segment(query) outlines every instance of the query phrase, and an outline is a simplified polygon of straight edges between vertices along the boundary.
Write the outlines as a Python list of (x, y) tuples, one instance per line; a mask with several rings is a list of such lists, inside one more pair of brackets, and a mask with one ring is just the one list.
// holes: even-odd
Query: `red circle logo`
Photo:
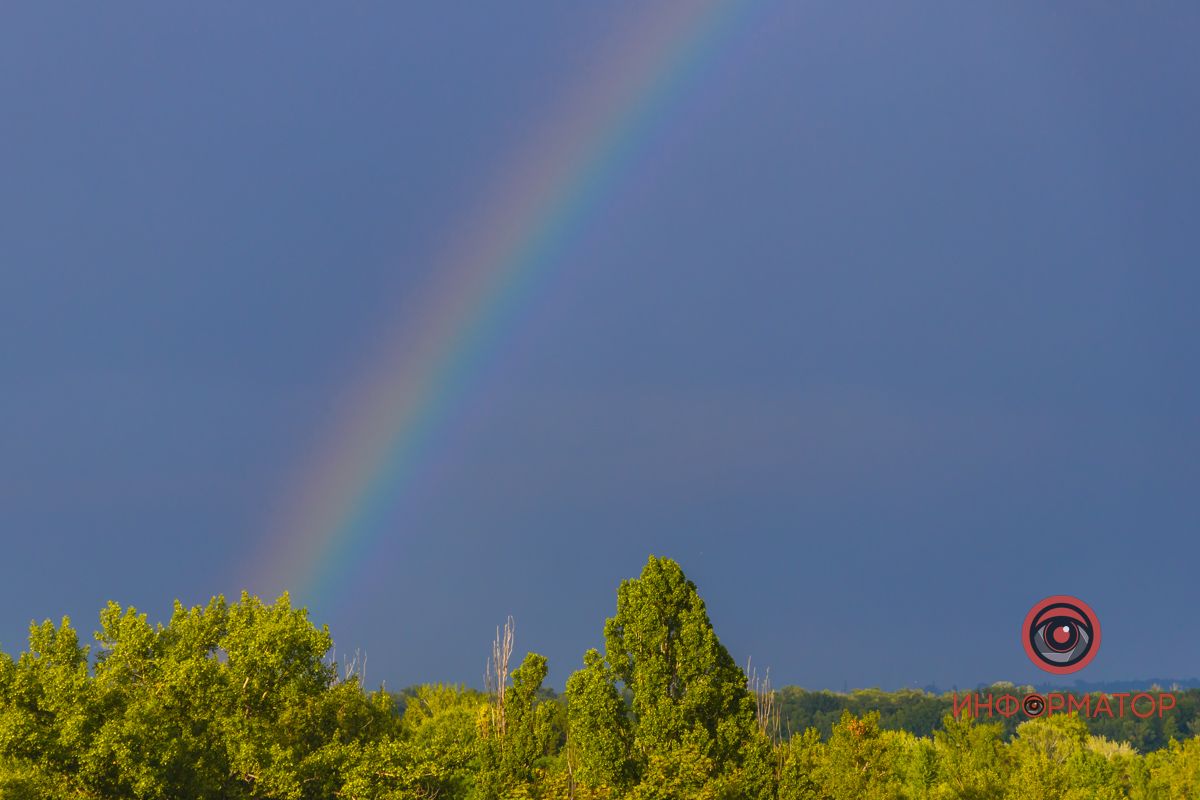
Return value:
[(1091, 607), (1077, 598), (1065, 595), (1055, 595), (1044, 599), (1035, 605), (1026, 616), (1022, 630), (1022, 640), (1025, 650), (1031, 661), (1045, 671), (1056, 674), (1074, 673), (1089, 664), (1098, 651), (1101, 639), (1101, 631), (1098, 619)]

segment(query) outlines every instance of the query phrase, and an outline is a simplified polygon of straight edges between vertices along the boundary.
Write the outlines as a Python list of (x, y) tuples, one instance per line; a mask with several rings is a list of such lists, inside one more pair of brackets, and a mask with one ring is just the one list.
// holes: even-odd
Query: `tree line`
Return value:
[[(968, 692), (936, 693), (914, 689), (886, 692), (875, 689), (856, 690), (852, 692), (810, 691), (789, 685), (776, 690), (776, 699), (784, 731), (803, 731), (811, 726), (827, 739), (845, 711), (859, 717), (873, 711), (878, 713), (881, 727), (928, 737), (941, 727), (943, 718), (952, 713), (956, 699), (962, 702)], [(1168, 747), (1171, 740), (1183, 739), (1200, 734), (1200, 688), (1171, 692), (1177, 705), (1161, 714), (1154, 713), (1140, 717), (1131, 713), (1123, 715), (1098, 715), (1081, 717), (1090, 733), (1126, 743), (1143, 753)], [(1016, 686), (1006, 681), (969, 690), (980, 698), (1010, 695), (1019, 701), (1036, 692), (1033, 686)], [(1006, 742), (1014, 737), (1020, 724), (1028, 718), (1022, 713), (1001, 714), (999, 708), (990, 716), (982, 712), (983, 721), (999, 722)], [(1084, 693), (1063, 691), (1066, 695), (1081, 701)], [(1149, 691), (1158, 695), (1159, 687), (1151, 687)], [(1092, 698), (1100, 697), (1100, 693), (1092, 692)]]
[(226, 799), (495, 800), (510, 798), (581, 800), (951, 800), (1077, 800), (1090, 799), (1173, 800), (1200, 797), (1200, 739), (1195, 734), (1195, 694), (1155, 731), (1088, 729), (1089, 722), (1064, 714), (1023, 721), (954, 719), (943, 696), (915, 693), (774, 691), (751, 670), (749, 678), (719, 641), (695, 586), (672, 560), (651, 557), (640, 575), (619, 585), (615, 615), (604, 623), (604, 648), (589, 650), (560, 697), (546, 689), (547, 659), (530, 652), (511, 670), (512, 628), (496, 636), (485, 691), (450, 685), (421, 685), (396, 694), (365, 690), (355, 670), (329, 661), (332, 639), (284, 596), (270, 605), (246, 593), (231, 604), (219, 596), (203, 607), (176, 606), (167, 624), (151, 625), (145, 614), (110, 603), (102, 612), (93, 644), (83, 645), (69, 620), (31, 625), (28, 649), (15, 659), (0, 653), (0, 798)]

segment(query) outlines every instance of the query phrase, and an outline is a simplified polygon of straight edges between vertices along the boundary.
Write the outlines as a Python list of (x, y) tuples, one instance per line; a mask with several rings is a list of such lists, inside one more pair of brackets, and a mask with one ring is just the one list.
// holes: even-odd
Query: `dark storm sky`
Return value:
[[(405, 529), (382, 539), (334, 603), (298, 596), (345, 650), (366, 650), (369, 682), (480, 681), (492, 629), (510, 612), (518, 619), (517, 647), (547, 653), (557, 686), (599, 639), (620, 579), (636, 574), (648, 553), (675, 557), (698, 585), (734, 658), (771, 666), (775, 682), (820, 687), (1041, 680), (1017, 642), (1024, 612), (1046, 594), (1075, 593), (1095, 607), (1105, 629), (1102, 651), (1081, 679), (1198, 675), (1200, 441), (1196, 254), (1200, 205), (1200, 15), (1193, 4), (1112, 7), (1031, 3), (921, 5), (774, 2), (750, 7), (632, 151), (602, 202), (497, 343), (461, 412), (436, 439), (429, 487), (405, 514)], [(147, 5), (5, 8), (0, 36), (0, 647), (20, 650), (29, 620), (68, 614), (87, 632), (109, 598), (164, 617), (176, 597), (189, 604), (239, 590), (245, 566), (347, 392), (369, 378), (371, 349), (397, 315), (419, 306), (438, 251), (471, 224), (465, 210), (523, 144), (556, 123), (553, 113), (639, 22), (640, 4), (241, 4)]]

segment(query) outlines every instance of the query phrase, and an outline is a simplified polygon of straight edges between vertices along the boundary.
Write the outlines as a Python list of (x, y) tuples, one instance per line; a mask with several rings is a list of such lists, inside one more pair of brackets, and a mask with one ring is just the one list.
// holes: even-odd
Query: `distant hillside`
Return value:
[(1149, 678), (1118, 681), (1102, 681), (1090, 682), (1077, 679), (1068, 685), (1040, 684), (1036, 687), (1041, 691), (1070, 691), (1078, 693), (1143, 691), (1157, 687), (1164, 691), (1177, 691), (1200, 688), (1200, 678)]

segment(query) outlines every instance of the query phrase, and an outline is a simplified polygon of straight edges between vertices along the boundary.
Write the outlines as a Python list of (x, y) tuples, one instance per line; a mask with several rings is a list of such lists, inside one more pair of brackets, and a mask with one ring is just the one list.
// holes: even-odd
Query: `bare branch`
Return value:
[(501, 739), (506, 732), (505, 698), (509, 672), (509, 665), (515, 637), (515, 622), (511, 614), (504, 623), (503, 631), (497, 627), (491, 655), (485, 667), (485, 690), (494, 697), (491, 715), (492, 729)]
[(747, 688), (753, 693), (756, 707), (756, 721), (761, 734), (770, 741), (773, 746), (780, 744), (780, 719), (779, 710), (775, 702), (775, 693), (771, 686), (768, 668), (761, 679), (757, 673), (757, 669), (752, 667), (752, 660), (748, 658), (746, 670), (747, 680)]

